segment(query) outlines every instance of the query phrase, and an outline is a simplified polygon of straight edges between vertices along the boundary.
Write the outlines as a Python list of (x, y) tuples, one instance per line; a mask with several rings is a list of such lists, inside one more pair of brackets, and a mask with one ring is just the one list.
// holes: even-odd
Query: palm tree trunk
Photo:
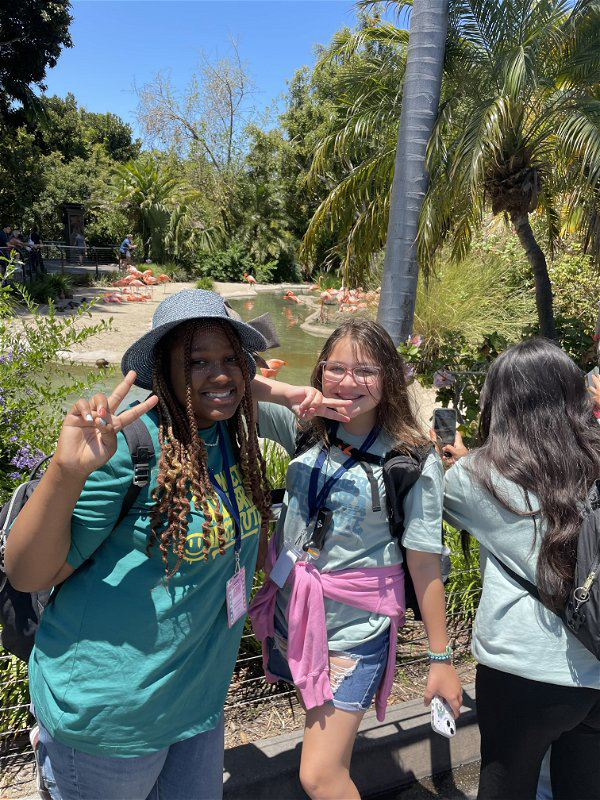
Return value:
[(510, 214), (512, 222), (520, 242), (525, 252), (534, 276), (536, 305), (540, 330), (541, 335), (550, 339), (556, 339), (556, 332), (554, 323), (552, 290), (547, 267), (545, 255), (536, 240), (526, 212), (519, 212), (515, 211)]
[(441, 87), (448, 14), (448, 0), (414, 0), (412, 9), (395, 166), (391, 197), (381, 294), (377, 319), (386, 329), (396, 344), (407, 339), (412, 331), (418, 276), (418, 265), (416, 255), (416, 239), (419, 214), (427, 187), (426, 150), (437, 115)]

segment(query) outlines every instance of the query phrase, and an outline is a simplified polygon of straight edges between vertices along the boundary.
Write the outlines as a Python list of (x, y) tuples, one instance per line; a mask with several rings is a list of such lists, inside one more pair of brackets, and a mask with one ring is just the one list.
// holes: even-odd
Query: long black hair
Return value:
[[(573, 578), (581, 507), (594, 481), (600, 478), (600, 428), (593, 413), (593, 406), (586, 390), (584, 374), (557, 345), (545, 339), (536, 338), (521, 342), (502, 353), (490, 367), (480, 398), (481, 412), (479, 431), (481, 446), (475, 453), (470, 468), (472, 474), (505, 508), (516, 513), (542, 517), (546, 527), (542, 540), (537, 565), (536, 581), (544, 603), (557, 610), (564, 606)], [(537, 496), (539, 507), (525, 512), (514, 509), (493, 484), (492, 469), (526, 490)]]

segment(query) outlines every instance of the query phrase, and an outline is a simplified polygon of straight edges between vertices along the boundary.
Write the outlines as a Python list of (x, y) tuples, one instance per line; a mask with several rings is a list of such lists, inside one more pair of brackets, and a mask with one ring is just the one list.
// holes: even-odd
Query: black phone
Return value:
[(454, 445), (457, 425), (457, 414), (455, 409), (447, 408), (436, 408), (433, 413), (433, 427), (440, 445)]

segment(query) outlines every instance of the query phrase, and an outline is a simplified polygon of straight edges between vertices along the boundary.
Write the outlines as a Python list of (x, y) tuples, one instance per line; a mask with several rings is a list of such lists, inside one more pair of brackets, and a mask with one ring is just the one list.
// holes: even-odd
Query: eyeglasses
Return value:
[(380, 367), (375, 365), (362, 365), (352, 368), (348, 368), (339, 363), (335, 362), (321, 361), (320, 365), (323, 369), (323, 377), (331, 382), (338, 383), (342, 381), (349, 372), (357, 384), (370, 385), (374, 384), (378, 379), (380, 372)]

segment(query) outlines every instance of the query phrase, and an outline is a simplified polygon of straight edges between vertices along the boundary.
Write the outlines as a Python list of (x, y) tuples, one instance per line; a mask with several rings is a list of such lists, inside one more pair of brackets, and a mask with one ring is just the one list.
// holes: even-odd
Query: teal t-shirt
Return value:
[[(373, 511), (371, 490), (367, 474), (357, 463), (341, 476), (327, 497), (326, 504), (333, 512), (333, 519), (319, 557), (313, 563), (322, 572), (352, 568), (389, 566), (403, 562), (397, 541), (391, 537), (386, 507), (382, 468), (372, 467), (381, 500), (381, 510)], [(439, 457), (433, 453), (426, 460), (421, 476), (404, 498), (405, 528), (402, 543), (407, 548), (423, 552), (442, 553), (442, 529), (443, 469)], [(302, 545), (310, 539), (313, 525), (307, 525), (309, 479), (321, 446), (315, 445), (290, 462), (286, 477), (286, 493), (277, 529), (278, 551), (284, 542)], [(345, 650), (368, 641), (384, 632), (389, 625), (389, 618), (325, 598), (326, 623), (330, 649)], [(295, 417), (287, 408), (262, 402), (259, 406), (259, 427), (261, 436), (280, 442), (290, 455), (294, 453), (297, 428)], [(319, 478), (318, 489), (348, 458), (338, 447), (331, 447)], [(279, 629), (286, 630), (285, 612), (289, 596), (287, 584), (277, 595), (276, 616)], [(384, 455), (394, 446), (391, 438), (382, 432), (368, 450), (376, 455)], [(358, 448), (366, 437), (349, 434), (341, 424), (338, 436), (346, 443)]]
[[(142, 489), (126, 518), (113, 530), (133, 474), (131, 459), (124, 437), (118, 436), (118, 449), (110, 462), (89, 477), (72, 516), (72, 544), (67, 559), (76, 570), (43, 614), (30, 662), (30, 690), (36, 713), (54, 738), (66, 745), (93, 754), (123, 757), (147, 754), (214, 727), (222, 712), (243, 629), (243, 618), (229, 629), (226, 612), (226, 581), (234, 575), (234, 526), (228, 510), (220, 505), (226, 537), (225, 555), (219, 555), (215, 526), (208, 561), (203, 556), (202, 529), (204, 518), (200, 505), (191, 504), (184, 561), (167, 584), (158, 542), (147, 557), (145, 551), (150, 529), (151, 491), (156, 482), (157, 462), (153, 462), (150, 483)], [(237, 464), (230, 471), (241, 519), (241, 562), (246, 571), (246, 588), (249, 596), (256, 559), (260, 514), (245, 493)], [(199, 433), (207, 444), (209, 464), (222, 488), (227, 490), (216, 425)], [(159, 454), (157, 416), (152, 412), (143, 417)], [(232, 447), (226, 434), (230, 465), (233, 461)]]

